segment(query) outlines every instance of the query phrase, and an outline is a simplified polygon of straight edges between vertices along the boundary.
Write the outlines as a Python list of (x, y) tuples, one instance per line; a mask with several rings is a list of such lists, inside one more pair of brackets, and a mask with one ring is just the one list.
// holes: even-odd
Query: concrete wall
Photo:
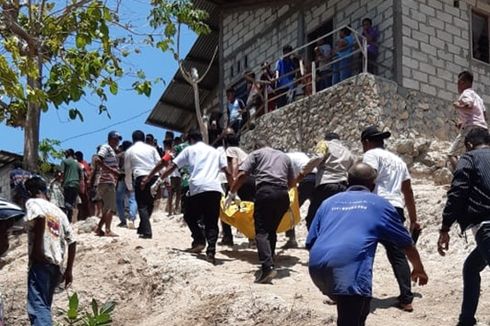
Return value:
[[(385, 77), (392, 78), (393, 54), (393, 0), (353, 0), (307, 1), (292, 1), (288, 4), (276, 5), (272, 4), (266, 7), (254, 7), (247, 9), (240, 8), (228, 9), (223, 12), (222, 27), (222, 54), (223, 74), (222, 79), (225, 88), (229, 86), (242, 75), (244, 70), (256, 68), (265, 61), (273, 64), (282, 54), (282, 47), (288, 43), (294, 48), (306, 43), (308, 34), (332, 18), (334, 28), (350, 23), (354, 29), (360, 30), (362, 18), (367, 17), (373, 18), (373, 22), (380, 30), (380, 40), (383, 47), (390, 50), (382, 51), (378, 61), (384, 63), (388, 67)], [(241, 63), (241, 73), (237, 74), (237, 62)], [(247, 67), (244, 67), (244, 60), (247, 56)], [(234, 76), (231, 76), (231, 69), (233, 65)]]
[(407, 89), (399, 86), (393, 81), (368, 74), (360, 74), (315, 95), (277, 110), (261, 117), (257, 120), (255, 129), (244, 134), (241, 140), (243, 146), (249, 150), (256, 139), (267, 140), (272, 147), (307, 151), (311, 150), (318, 140), (322, 138), (326, 131), (335, 131), (345, 140), (359, 149), (360, 145), (360, 133), (365, 127), (374, 124), (391, 131), (395, 138), (423, 139), (447, 141), (455, 137), (457, 130), (451, 126), (450, 120), (454, 118), (454, 111), (446, 109), (450, 106), (450, 101), (441, 99), (421, 92)]
[(407, 88), (417, 90), (444, 99), (454, 99), (457, 95), (456, 85), (458, 72), (470, 69), (475, 75), (475, 87), (487, 104), (490, 103), (490, 65), (472, 59), (471, 50), (471, 8), (475, 7), (490, 13), (490, 5), (483, 1), (476, 0), (464, 1), (459, 1), (459, 8), (454, 7), (454, 0), (402, 0), (401, 4), (402, 16), (402, 85)]

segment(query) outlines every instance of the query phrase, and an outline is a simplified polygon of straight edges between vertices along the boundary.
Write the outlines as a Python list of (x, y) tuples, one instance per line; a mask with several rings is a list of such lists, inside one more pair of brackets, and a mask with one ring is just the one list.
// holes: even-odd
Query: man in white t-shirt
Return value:
[[(72, 272), (76, 249), (76, 244), (73, 232), (67, 217), (61, 209), (47, 200), (47, 185), (41, 177), (34, 177), (26, 181), (25, 186), (31, 198), (26, 203), (26, 214), (25, 218), (27, 223), (29, 268), (28, 276), (27, 310), (32, 325), (41, 326), (52, 326), (51, 306), (55, 289), (64, 278), (66, 288), (73, 281)], [(65, 271), (62, 275), (62, 270), (66, 248), (68, 246), (68, 257)]]
[(458, 156), (465, 152), (464, 140), (469, 131), (477, 127), (488, 129), (486, 118), (486, 109), (482, 99), (473, 89), (473, 76), (471, 72), (467, 71), (463, 71), (458, 76), (458, 81), (457, 85), (459, 96), (458, 100), (453, 103), (454, 108), (457, 110), (459, 116), (459, 120), (456, 124), (459, 130), (459, 133), (450, 148), (448, 153), (449, 161), (454, 171), (458, 160)]
[[(411, 185), (410, 176), (407, 166), (401, 158), (394, 154), (384, 149), (384, 140), (391, 136), (391, 132), (382, 132), (378, 130), (376, 126), (370, 126), (363, 131), (361, 135), (361, 140), (364, 153), (363, 162), (374, 168), (377, 172), (376, 186), (374, 192), (387, 200), (395, 207), (399, 214), (402, 221), (405, 222), (404, 211), (404, 207), (406, 203), (410, 222), (410, 231), (415, 232), (420, 230), (420, 226), (417, 221), (415, 202)], [(405, 311), (413, 311), (412, 303), (413, 299), (413, 294), (411, 291), (410, 268), (406, 257), (404, 251), (400, 248), (389, 243), (382, 242), (386, 249), (388, 258), (393, 269), (400, 288), (399, 307)]]
[[(191, 131), (188, 135), (188, 139), (190, 146), (186, 147), (173, 161), (161, 176), (164, 179), (171, 174), (174, 170), (187, 167), (190, 173), (189, 186), (190, 196), (188, 200), (188, 207), (184, 218), (191, 232), (193, 240), (192, 245), (188, 252), (199, 253), (206, 247), (207, 240), (207, 249), (206, 253), (208, 261), (215, 264), (215, 260), (216, 244), (219, 232), (218, 223), (220, 208), (220, 203), (223, 192), (219, 175), (220, 171), (226, 171), (227, 164), (225, 156), (220, 154), (218, 150), (206, 144), (202, 140), (202, 135), (197, 131)], [(144, 184), (162, 168), (159, 163), (144, 180)], [(200, 220), (204, 225), (204, 233), (199, 224)]]

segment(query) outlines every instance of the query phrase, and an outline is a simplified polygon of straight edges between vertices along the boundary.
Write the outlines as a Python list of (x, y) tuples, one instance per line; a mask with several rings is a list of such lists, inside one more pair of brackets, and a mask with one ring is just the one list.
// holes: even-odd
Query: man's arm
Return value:
[(73, 277), (72, 273), (76, 252), (76, 242), (74, 242), (68, 245), (68, 253), (67, 264), (64, 276), (65, 282), (65, 288), (69, 287), (73, 281)]
[(425, 285), (428, 281), (428, 277), (425, 271), (418, 251), (414, 245), (405, 248), (405, 252), (408, 259), (412, 265), (412, 271), (411, 276), (412, 280), (420, 285)]
[(410, 230), (412, 231), (420, 229), (420, 226), (417, 221), (416, 208), (414, 196), (413, 191), (411, 185), (411, 181), (412, 180), (408, 179), (402, 182), (401, 190), (403, 194), (408, 212), (409, 217), (410, 221)]
[(238, 193), (237, 192), (245, 182), (249, 174), (245, 171), (240, 171), (237, 176), (233, 184), (230, 188), (230, 193), (234, 194)]
[(132, 180), (133, 173), (132, 169), (131, 158), (128, 152), (126, 152), (124, 159), (125, 180), (126, 186), (128, 190), (129, 191), (133, 191), (133, 178)]
[(45, 218), (42, 216), (38, 216), (30, 223), (34, 224), (32, 229), (33, 237), (33, 245), (30, 259), (34, 262), (43, 264), (48, 262), (44, 254), (44, 240), (45, 222)]

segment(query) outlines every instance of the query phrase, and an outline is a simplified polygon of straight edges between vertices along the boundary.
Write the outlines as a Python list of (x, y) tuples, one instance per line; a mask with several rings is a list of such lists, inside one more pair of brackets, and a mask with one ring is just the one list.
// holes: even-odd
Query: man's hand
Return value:
[(230, 192), (227, 196), (225, 200), (224, 207), (226, 209), (228, 209), (231, 205), (234, 202), (239, 201), (239, 199), (236, 193), (232, 193)]
[(70, 287), (71, 283), (72, 285), (73, 279), (72, 272), (68, 270), (66, 270), (64, 274), (65, 289), (69, 287)]
[(415, 232), (413, 231), (419, 230), (421, 229), (421, 225), (416, 221), (411, 221), (410, 224), (410, 232)]
[(140, 189), (143, 190), (144, 190), (145, 187), (149, 180), (147, 176), (145, 176), (140, 184)]
[(417, 283), (422, 286), (427, 284), (428, 280), (428, 277), (424, 269), (418, 269), (414, 268), (411, 274), (411, 278), (413, 282)]
[(440, 234), (437, 245), (438, 247), (438, 251), (441, 256), (445, 256), (445, 251), (448, 251), (449, 247), (450, 235), (449, 237), (448, 231), (441, 231)]

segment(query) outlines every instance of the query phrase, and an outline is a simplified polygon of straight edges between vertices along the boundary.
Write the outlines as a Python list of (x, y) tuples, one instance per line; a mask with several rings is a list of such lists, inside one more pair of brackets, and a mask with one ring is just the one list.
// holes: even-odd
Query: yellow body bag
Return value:
[[(247, 237), (251, 239), (255, 238), (254, 216), (254, 202), (242, 201), (239, 206), (233, 203), (225, 211), (224, 206), (225, 198), (222, 198), (221, 205), (220, 217), (222, 221), (236, 228)], [(300, 222), (300, 214), (297, 188), (293, 188), (289, 190), (290, 206), (288, 210), (284, 215), (277, 229), (277, 233), (285, 232), (291, 229)]]

